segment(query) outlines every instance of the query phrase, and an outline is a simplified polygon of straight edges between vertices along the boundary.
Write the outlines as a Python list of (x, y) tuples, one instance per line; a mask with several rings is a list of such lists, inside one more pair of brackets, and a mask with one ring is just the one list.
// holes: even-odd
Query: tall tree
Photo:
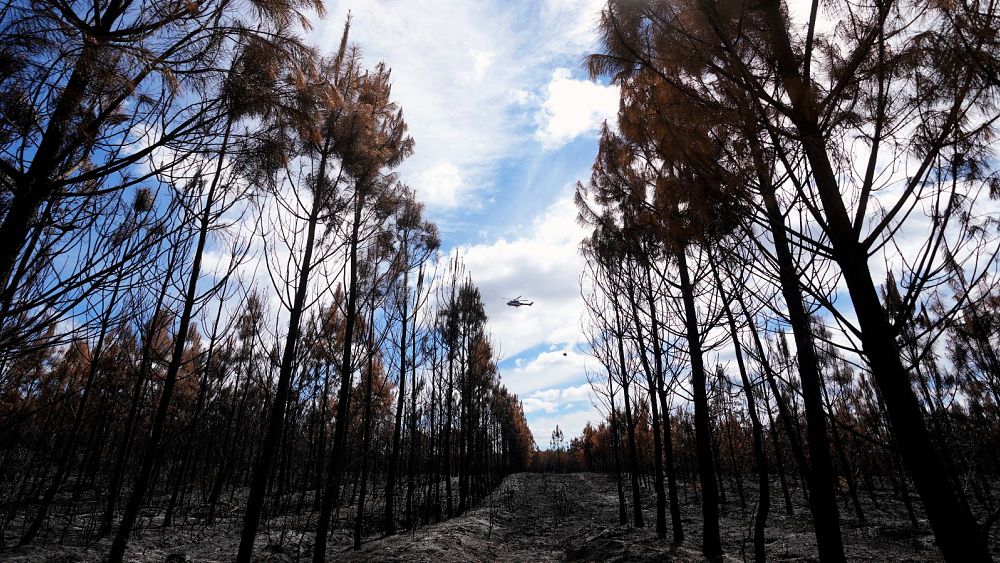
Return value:
[(384, 206), (375, 205), (387, 195), (401, 189), (391, 171), (413, 152), (413, 139), (406, 134), (407, 128), (400, 109), (391, 99), (390, 70), (381, 64), (372, 72), (356, 77), (356, 82), (347, 92), (342, 124), (353, 134), (333, 145), (341, 156), (343, 172), (352, 180), (353, 188), (349, 205), (351, 215), (347, 240), (349, 276), (345, 317), (346, 327), (341, 362), (341, 380), (333, 442), (325, 491), (323, 496), (313, 557), (314, 561), (324, 561), (329, 526), (334, 506), (339, 505), (353, 371), (354, 324), (358, 313), (358, 253), (367, 233), (362, 228), (366, 212), (381, 213), (388, 211)]

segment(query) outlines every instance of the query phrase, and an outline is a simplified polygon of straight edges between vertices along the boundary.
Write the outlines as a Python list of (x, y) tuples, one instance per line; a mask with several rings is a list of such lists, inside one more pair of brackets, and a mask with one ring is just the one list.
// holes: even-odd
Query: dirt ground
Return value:
[[(700, 508), (695, 494), (682, 487), (681, 505), (685, 539), (682, 545), (672, 547), (669, 520), (666, 540), (656, 537), (653, 489), (644, 487), (643, 507), (647, 527), (640, 529), (618, 524), (617, 493), (612, 476), (586, 473), (566, 474), (519, 473), (509, 476), (487, 500), (462, 516), (390, 537), (368, 539), (359, 551), (352, 550), (347, 515), (331, 535), (327, 559), (337, 561), (418, 561), (451, 562), (482, 561), (700, 561)], [(903, 506), (886, 493), (878, 508), (866, 506), (867, 524), (859, 527), (844, 504), (840, 506), (847, 560), (855, 561), (936, 561), (941, 559), (925, 520), (911, 527)], [(239, 536), (238, 508), (234, 505), (232, 518), (210, 528), (196, 522), (163, 529), (152, 520), (146, 531), (133, 537), (127, 556), (129, 560), (155, 562), (230, 561), (234, 558)], [(767, 557), (773, 561), (816, 561), (817, 553), (809, 511), (801, 499), (791, 517), (785, 514), (779, 491), (775, 485), (767, 530)], [(309, 561), (316, 524), (310, 515), (285, 515), (270, 521), (266, 529), (286, 531), (259, 534), (256, 561)], [(88, 544), (75, 543), (71, 535), (24, 548), (14, 547), (0, 553), (0, 560), (16, 562), (53, 561), (63, 562), (102, 561), (110, 546), (110, 537)], [(722, 536), (727, 561), (741, 561), (752, 558), (752, 522), (755, 500), (748, 497), (745, 512), (730, 490), (728, 504), (722, 506)]]
[(462, 516), (406, 535), (368, 542), (360, 551), (343, 551), (332, 555), (332, 560), (355, 561), (543, 561), (580, 560), (621, 561), (663, 560), (665, 555), (680, 561), (701, 561), (700, 553), (687, 547), (673, 548), (643, 531), (617, 526), (617, 502), (613, 481), (601, 474), (550, 474), (522, 473), (509, 476), (491, 498), (475, 509)]
[[(617, 493), (612, 477), (599, 474), (519, 474), (509, 476), (491, 500), (465, 515), (406, 535), (367, 542), (360, 551), (339, 551), (330, 555), (337, 561), (474, 561), (489, 560), (512, 561), (703, 561), (700, 551), (700, 505), (682, 501), (685, 542), (680, 546), (670, 545), (669, 514), (667, 540), (656, 538), (653, 492), (645, 489), (644, 508), (646, 527), (642, 529), (618, 525)], [(925, 521), (915, 531), (904, 518), (903, 508), (883, 501), (881, 510), (870, 510), (866, 527), (854, 526), (847, 514), (842, 514), (845, 549), (848, 561), (936, 561), (941, 559)], [(779, 506), (772, 505), (767, 531), (768, 558), (775, 561), (814, 561), (818, 555), (807, 507), (799, 505), (792, 516), (786, 516), (778, 498)], [(722, 506), (722, 532), (727, 561), (741, 561), (752, 558), (752, 505), (743, 513), (738, 504)]]

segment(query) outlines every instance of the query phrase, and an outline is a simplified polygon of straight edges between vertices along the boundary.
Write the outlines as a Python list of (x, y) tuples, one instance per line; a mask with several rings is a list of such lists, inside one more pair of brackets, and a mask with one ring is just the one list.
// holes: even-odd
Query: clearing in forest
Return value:
[[(342, 551), (330, 554), (332, 559), (348, 561), (589, 561), (704, 561), (700, 548), (700, 507), (695, 501), (681, 503), (686, 538), (682, 546), (671, 546), (669, 532), (666, 540), (657, 538), (652, 524), (642, 529), (617, 524), (617, 494), (614, 480), (610, 475), (590, 473), (519, 473), (507, 477), (491, 497), (465, 515), (405, 534), (367, 542), (360, 551)], [(928, 529), (917, 531), (908, 529), (900, 511), (899, 522), (889, 513), (881, 514), (864, 528), (845, 528), (845, 553), (850, 561), (941, 560)], [(807, 506), (801, 504), (793, 516), (785, 516), (780, 510), (770, 516), (768, 528), (768, 550), (775, 561), (816, 561), (817, 551)], [(740, 561), (753, 558), (749, 513), (743, 514), (738, 505), (724, 506), (721, 521), (726, 560)], [(647, 489), (643, 507), (647, 514), (654, 508), (653, 490)]]

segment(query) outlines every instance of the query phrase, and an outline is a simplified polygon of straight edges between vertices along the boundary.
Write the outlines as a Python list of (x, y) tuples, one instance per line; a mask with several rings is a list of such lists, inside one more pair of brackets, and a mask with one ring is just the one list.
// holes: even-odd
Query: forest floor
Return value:
[[(389, 537), (370, 537), (358, 551), (352, 550), (348, 515), (343, 515), (331, 536), (327, 559), (338, 561), (423, 561), (446, 562), (485, 561), (701, 561), (701, 509), (692, 486), (681, 487), (681, 508), (685, 539), (680, 546), (672, 546), (669, 516), (666, 540), (655, 536), (655, 499), (652, 488), (642, 488), (646, 528), (618, 524), (617, 488), (612, 476), (600, 474), (519, 473), (510, 476), (480, 505), (455, 518)], [(913, 528), (901, 503), (885, 491), (877, 508), (866, 501), (866, 524), (860, 527), (841, 502), (842, 531), (848, 561), (935, 561), (941, 559), (925, 519)], [(126, 557), (131, 561), (172, 562), (231, 561), (235, 555), (240, 530), (234, 508), (233, 519), (210, 527), (195, 523), (164, 528), (151, 519), (145, 531), (133, 537)], [(773, 561), (816, 561), (817, 550), (808, 509), (802, 501), (795, 505), (793, 515), (786, 515), (779, 487), (774, 486), (766, 533), (768, 558)], [(315, 527), (313, 517), (291, 514), (272, 518), (266, 529), (283, 531), (258, 534), (256, 561), (309, 561)], [(105, 559), (111, 537), (84, 544), (75, 541), (73, 533), (25, 547), (12, 547), (0, 553), (0, 560), (16, 562), (55, 561), (64, 563)], [(741, 508), (736, 491), (729, 490), (729, 503), (721, 506), (722, 539), (728, 562), (752, 559), (752, 522), (756, 500), (748, 489), (746, 510)]]
[[(618, 505), (615, 481), (609, 475), (581, 473), (568, 474), (522, 473), (509, 476), (493, 496), (477, 508), (457, 518), (404, 535), (367, 542), (360, 551), (331, 552), (331, 559), (350, 561), (654, 561), (701, 561), (701, 506), (693, 502), (680, 502), (685, 540), (681, 546), (672, 546), (669, 516), (666, 541), (655, 534), (655, 498), (651, 489), (643, 489), (644, 528), (618, 524)], [(908, 524), (903, 507), (881, 502), (882, 510), (872, 509), (866, 514), (868, 520), (864, 528), (854, 525), (848, 515), (842, 513), (845, 553), (849, 561), (933, 561), (942, 560), (925, 521), (915, 530)], [(775, 561), (816, 561), (818, 554), (809, 511), (805, 506), (797, 506), (795, 514), (786, 517), (779, 490), (775, 487), (766, 535), (768, 558)], [(722, 506), (721, 528), (726, 561), (752, 560), (752, 505), (744, 513), (737, 503)]]
[(617, 525), (617, 497), (614, 483), (608, 476), (597, 474), (520, 473), (509, 476), (496, 491), (479, 506), (459, 517), (404, 535), (367, 542), (360, 551), (345, 551), (331, 555), (333, 560), (356, 561), (549, 561), (572, 560), (623, 561), (663, 560), (667, 557), (680, 561), (701, 561), (700, 552), (690, 547), (673, 547), (645, 531)]

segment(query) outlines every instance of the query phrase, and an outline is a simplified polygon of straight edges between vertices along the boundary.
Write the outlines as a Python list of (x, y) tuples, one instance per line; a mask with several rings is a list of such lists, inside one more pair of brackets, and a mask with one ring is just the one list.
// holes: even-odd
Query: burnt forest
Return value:
[(1000, 7), (994, 0), (528, 0), (470, 2), (357, 0), (5, 0), (0, 8), (0, 560), (16, 562), (581, 561), (991, 561), (1000, 554)]

